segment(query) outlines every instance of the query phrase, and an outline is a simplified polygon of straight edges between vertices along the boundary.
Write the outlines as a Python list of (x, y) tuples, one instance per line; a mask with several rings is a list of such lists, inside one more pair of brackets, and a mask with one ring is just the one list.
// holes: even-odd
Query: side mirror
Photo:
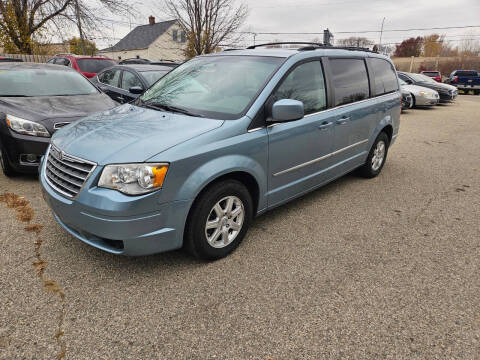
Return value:
[(272, 107), (272, 115), (273, 121), (278, 122), (283, 122), (301, 119), (304, 117), (304, 104), (300, 101), (289, 99), (282, 99), (275, 102)]
[(144, 92), (144, 89), (142, 87), (138, 86), (134, 86), (129, 88), (129, 92), (133, 94), (140, 94)]

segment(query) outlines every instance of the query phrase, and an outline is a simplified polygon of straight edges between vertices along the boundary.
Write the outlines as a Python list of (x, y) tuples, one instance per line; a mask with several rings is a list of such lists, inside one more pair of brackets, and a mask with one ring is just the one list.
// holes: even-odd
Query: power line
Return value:
[[(480, 28), (480, 25), (471, 25), (467, 26), (457, 26), (441, 27), (421, 28), (399, 29), (384, 29), (383, 32), (401, 32), (416, 31), (439, 30), (455, 29), (476, 28)], [(240, 31), (235, 33), (244, 34), (249, 34), (272, 35), (322, 35), (324, 32), (270, 32), (248, 31)], [(349, 34), (372, 33), (380, 33), (380, 30), (366, 30), (364, 31), (335, 31), (334, 34)]]

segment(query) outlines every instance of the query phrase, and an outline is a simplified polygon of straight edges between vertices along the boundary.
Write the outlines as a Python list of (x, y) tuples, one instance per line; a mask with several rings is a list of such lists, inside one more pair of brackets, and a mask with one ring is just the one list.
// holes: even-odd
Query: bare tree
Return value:
[(468, 34), (467, 37), (461, 40), (459, 47), (459, 51), (461, 55), (470, 56), (478, 56), (480, 53), (480, 41), (474, 38), (473, 37), (474, 33), (470, 33), (470, 38)]
[(187, 57), (210, 53), (216, 51), (220, 45), (232, 45), (240, 39), (240, 35), (235, 33), (243, 24), (248, 14), (248, 9), (246, 5), (242, 3), (236, 7), (233, 0), (165, 0), (165, 10), (169, 16), (178, 20), (179, 25), (187, 34), (188, 42), (186, 52)]
[(374, 44), (374, 42), (364, 37), (348, 37), (350, 38), (340, 39), (337, 42), (338, 45), (342, 46), (363, 47), (368, 47)]
[(19, 52), (29, 54), (33, 53), (36, 36), (43, 31), (47, 33), (49, 29), (61, 27), (72, 23), (76, 25), (79, 30), (81, 39), (84, 39), (84, 31), (89, 31), (98, 30), (98, 24), (103, 21), (98, 14), (109, 12), (119, 15), (124, 14), (130, 11), (130, 6), (128, 0), (0, 0), (0, 38), (4, 43), (8, 43), (17, 48)]

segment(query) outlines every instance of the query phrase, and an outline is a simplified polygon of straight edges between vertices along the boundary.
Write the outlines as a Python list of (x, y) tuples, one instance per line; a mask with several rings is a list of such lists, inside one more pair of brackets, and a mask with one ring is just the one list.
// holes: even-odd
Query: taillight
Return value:
[(452, 82), (457, 83), (458, 81), (458, 76), (454, 76)]

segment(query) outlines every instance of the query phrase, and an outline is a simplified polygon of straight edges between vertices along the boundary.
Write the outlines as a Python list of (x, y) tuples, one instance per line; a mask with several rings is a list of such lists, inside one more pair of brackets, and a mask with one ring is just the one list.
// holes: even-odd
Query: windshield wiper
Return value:
[(0, 97), (29, 97), (31, 96), (23, 95), (1, 95), (0, 93)]
[(156, 102), (142, 102), (139, 106), (144, 106), (158, 110), (163, 110), (180, 113), (190, 116), (197, 117), (205, 117), (201, 115), (190, 111), (184, 108), (169, 105)]

